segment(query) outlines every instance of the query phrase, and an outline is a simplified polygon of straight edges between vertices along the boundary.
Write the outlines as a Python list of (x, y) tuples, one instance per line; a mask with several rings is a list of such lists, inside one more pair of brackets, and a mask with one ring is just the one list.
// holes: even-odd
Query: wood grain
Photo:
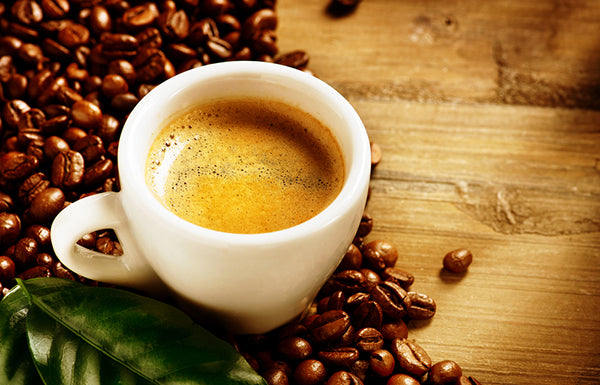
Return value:
[[(367, 209), (376, 221), (370, 239), (382, 238), (395, 244), (401, 255), (398, 265), (416, 274), (415, 289), (435, 297), (439, 310), (431, 322), (411, 324), (410, 336), (428, 350), (434, 361), (453, 359), (484, 384), (600, 384), (600, 70), (600, 1), (478, 0), (418, 1), (364, 0), (354, 14), (334, 19), (326, 14), (326, 0), (279, 0), (279, 45), (282, 52), (303, 48), (311, 55), (310, 69), (349, 99), (363, 120), (371, 139), (383, 148), (383, 160), (372, 176), (372, 195)], [(468, 272), (461, 277), (441, 270), (443, 254), (459, 247), (470, 247), (475, 257)]]

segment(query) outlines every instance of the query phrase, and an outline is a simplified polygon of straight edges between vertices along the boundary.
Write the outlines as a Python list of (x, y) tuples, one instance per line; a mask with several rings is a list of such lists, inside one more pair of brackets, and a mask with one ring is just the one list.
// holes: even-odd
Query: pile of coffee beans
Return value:
[[(55, 276), (95, 283), (79, 277), (62, 266), (50, 247), (49, 226), (58, 212), (71, 202), (99, 192), (118, 191), (117, 158), (118, 140), (123, 123), (134, 106), (156, 85), (182, 71), (212, 63), (233, 60), (257, 60), (275, 62), (305, 70), (309, 59), (305, 52), (296, 50), (279, 56), (277, 46), (275, 0), (166, 0), (160, 1), (120, 0), (15, 0), (0, 2), (0, 298), (13, 286), (15, 277), (25, 278)], [(123, 252), (114, 232), (107, 230), (88, 234), (79, 243), (83, 246), (109, 254), (119, 255)]]
[[(70, 203), (96, 193), (120, 190), (117, 169), (117, 148), (122, 125), (133, 107), (156, 85), (180, 72), (212, 63), (233, 60), (256, 60), (274, 62), (307, 71), (309, 56), (301, 50), (279, 55), (277, 46), (275, 0), (8, 0), (0, 4), (0, 300), (15, 283), (15, 278), (60, 277), (98, 285), (66, 269), (57, 259), (50, 244), (50, 225), (57, 214)], [(365, 213), (355, 240), (335, 273), (322, 289), (311, 313), (299, 322), (263, 336), (240, 336), (237, 346), (270, 385), (413, 384), (422, 383), (476, 385), (478, 380), (462, 376), (460, 367), (452, 360), (433, 363), (423, 348), (408, 338), (407, 320), (431, 318), (436, 312), (435, 301), (426, 295), (412, 290), (413, 275), (396, 267), (397, 251), (391, 244), (378, 240), (365, 243), (364, 238), (371, 230), (374, 220)], [(123, 254), (114, 231), (102, 230), (84, 236), (79, 242), (82, 246), (112, 255)], [(332, 0), (330, 10), (353, 11), (360, 1)], [(372, 143), (373, 167), (381, 160), (381, 148)], [(465, 266), (462, 254), (451, 261), (461, 270)]]
[(310, 311), (301, 321), (292, 323), (265, 335), (240, 336), (236, 340), (238, 348), (253, 366), (267, 381), (268, 385), (349, 385), (372, 384), (401, 385), (429, 384), (434, 385), (450, 384), (465, 385), (476, 385), (481, 383), (472, 377), (463, 376), (460, 366), (454, 361), (446, 360), (435, 363), (419, 344), (408, 338), (410, 320), (427, 320), (433, 317), (436, 311), (436, 302), (426, 294), (412, 290), (414, 275), (396, 266), (398, 251), (391, 243), (380, 240), (365, 241), (373, 226), (373, 218), (365, 212), (353, 243), (349, 247), (338, 268), (321, 289)]

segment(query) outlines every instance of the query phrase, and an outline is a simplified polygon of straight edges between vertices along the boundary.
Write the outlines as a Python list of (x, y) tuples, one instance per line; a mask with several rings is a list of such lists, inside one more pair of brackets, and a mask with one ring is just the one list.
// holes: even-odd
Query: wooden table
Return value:
[[(360, 114), (372, 140), (383, 148), (383, 160), (372, 176), (372, 196), (367, 209), (376, 221), (370, 239), (386, 239), (400, 250), (398, 265), (416, 274), (415, 289), (436, 298), (439, 311), (431, 322), (411, 325), (410, 335), (428, 351), (434, 361), (450, 359), (460, 363), (464, 372), (487, 384), (600, 384), (600, 2), (593, 0), (462, 0), (433, 1), (364, 0), (353, 14), (335, 19), (325, 13), (328, 0), (278, 1), (280, 51), (305, 50), (311, 55), (310, 70), (344, 94)], [(469, 247), (475, 259), (465, 276), (450, 275), (441, 270), (443, 254), (458, 247)]]

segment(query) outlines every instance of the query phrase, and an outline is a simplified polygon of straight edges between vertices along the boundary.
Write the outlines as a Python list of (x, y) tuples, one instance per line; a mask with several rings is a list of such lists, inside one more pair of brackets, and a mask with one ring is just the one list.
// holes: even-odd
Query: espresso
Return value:
[(166, 122), (151, 146), (146, 165), (146, 183), (160, 202), (168, 209), (179, 217), (202, 227), (230, 233), (264, 233), (285, 229), (301, 223), (317, 215), (333, 201), (341, 190), (344, 180), (344, 162), (339, 145), (328, 128), (315, 118), (297, 108), (280, 102), (264, 99), (241, 98), (205, 102), (181, 113)]

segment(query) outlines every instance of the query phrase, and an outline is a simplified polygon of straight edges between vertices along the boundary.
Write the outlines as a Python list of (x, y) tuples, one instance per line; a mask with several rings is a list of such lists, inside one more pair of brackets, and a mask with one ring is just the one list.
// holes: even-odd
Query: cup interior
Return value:
[(173, 226), (179, 226), (186, 231), (213, 236), (220, 232), (202, 228), (185, 221), (171, 213), (156, 200), (145, 183), (145, 165), (150, 146), (165, 122), (174, 115), (205, 100), (249, 96), (280, 101), (309, 113), (330, 128), (340, 147), (344, 158), (345, 174), (344, 186), (336, 198), (326, 209), (309, 220), (293, 227), (271, 233), (253, 234), (241, 234), (219, 233), (223, 237), (243, 239), (269, 237), (276, 233), (280, 237), (291, 231), (309, 231), (330, 222), (355, 200), (359, 199), (369, 178), (370, 166), (370, 150), (368, 138), (361, 120), (347, 100), (331, 87), (313, 76), (292, 68), (270, 63), (241, 61), (213, 64), (187, 71), (160, 84), (141, 100), (131, 113), (124, 126), (119, 145), (119, 171), (123, 191), (130, 190), (147, 208), (156, 212), (164, 220), (170, 221)]

